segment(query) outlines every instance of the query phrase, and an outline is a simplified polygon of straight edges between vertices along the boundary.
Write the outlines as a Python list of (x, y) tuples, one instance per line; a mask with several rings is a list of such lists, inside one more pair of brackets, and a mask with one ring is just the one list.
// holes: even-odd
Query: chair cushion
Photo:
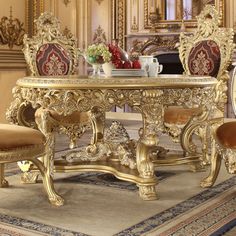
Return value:
[(217, 45), (215, 41), (211, 40), (205, 40), (198, 42), (191, 50), (188, 59), (188, 67), (192, 75), (207, 75), (211, 76), (216, 77), (219, 71), (221, 59), (220, 50), (219, 46)]
[(223, 124), (216, 130), (216, 137), (219, 143), (226, 148), (236, 149), (236, 122), (228, 122)]
[[(62, 124), (70, 124), (83, 123), (87, 123), (85, 122), (89, 121), (89, 117), (88, 113), (84, 112), (73, 112), (72, 114), (65, 116), (63, 115), (59, 115), (57, 112), (50, 110), (50, 113), (53, 119), (54, 119)], [(40, 115), (43, 109), (41, 108), (40, 108), (36, 111), (35, 116), (36, 117), (40, 117)]]
[(54, 43), (49, 43), (41, 46), (38, 51), (36, 55), (36, 62), (39, 75), (46, 76), (67, 75), (69, 71), (70, 61), (69, 55), (66, 52), (63, 47), (58, 44)]
[(0, 150), (7, 150), (12, 149), (19, 148), (32, 145), (39, 145), (44, 143), (45, 138), (43, 134), (39, 131), (31, 128), (15, 125), (4, 124), (0, 124)]
[(168, 124), (172, 124), (183, 125), (187, 123), (193, 115), (196, 115), (200, 113), (202, 111), (198, 108), (185, 108), (181, 107), (171, 106), (166, 109), (164, 115), (164, 122)]

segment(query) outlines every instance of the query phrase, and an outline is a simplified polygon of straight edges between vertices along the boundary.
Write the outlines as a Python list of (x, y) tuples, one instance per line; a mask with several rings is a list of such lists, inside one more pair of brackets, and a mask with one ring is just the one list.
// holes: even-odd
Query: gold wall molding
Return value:
[[(127, 31), (136, 32), (140, 31), (139, 30), (139, 23), (138, 25), (139, 19), (139, 0), (128, 0), (128, 1), (127, 5), (128, 3), (127, 9), (131, 8), (130, 9), (130, 15), (129, 20), (130, 18), (130, 25), (128, 21), (127, 24), (128, 22), (127, 26), (128, 27), (131, 29), (129, 31), (127, 27), (127, 29)], [(128, 17), (127, 18), (128, 20)]]
[[(175, 20), (160, 20), (156, 26), (156, 28), (164, 29), (169, 28), (171, 28), (178, 23), (181, 24), (182, 17), (181, 16), (180, 9), (183, 8), (182, 5), (182, 1), (178, 0), (176, 0), (178, 5), (177, 9), (176, 7), (177, 19)], [(208, 1), (205, 3), (202, 2), (201, 5), (198, 0), (197, 2), (199, 7), (203, 8), (208, 2), (208, 4), (210, 3), (216, 6), (216, 8), (220, 15), (220, 26), (224, 26), (225, 24), (225, 0), (215, 0), (213, 1)], [(151, 12), (150, 0), (144, 0), (144, 13), (143, 11), (144, 19), (144, 29), (150, 29), (152, 26), (149, 19), (149, 16)], [(193, 20), (189, 20), (185, 21), (185, 24), (187, 28), (196, 28), (197, 20), (195, 19), (191, 19)]]
[(73, 36), (72, 32), (70, 31), (72, 30), (68, 30), (70, 29), (66, 26), (62, 32), (64, 36), (66, 36), (68, 38), (72, 38)]
[(113, 14), (114, 14), (113, 29), (113, 37), (119, 40), (119, 43), (122, 48), (125, 48), (126, 44), (125, 40), (126, 28), (126, 12), (127, 0), (113, 0), (112, 9)]
[(25, 59), (23, 53), (21, 49), (0, 49), (0, 69), (1, 71), (6, 70), (13, 70), (11, 69), (17, 70), (26, 69), (26, 64)]
[(101, 4), (103, 0), (96, 0), (96, 2), (100, 5)]
[(63, 1), (66, 7), (71, 1), (72, 0), (63, 0)]
[(93, 38), (93, 43), (107, 43), (107, 39), (106, 34), (104, 30), (101, 26), (100, 24), (99, 27), (95, 30)]
[(26, 31), (27, 33), (30, 37), (35, 34), (35, 23), (34, 23), (37, 18), (44, 12), (44, 0), (25, 0), (25, 7), (26, 11), (25, 15), (26, 19)]
[(8, 45), (8, 46), (11, 50), (15, 44), (15, 46), (19, 46), (23, 45), (23, 36), (25, 32), (24, 25), (18, 18), (13, 19), (12, 12), (12, 7), (10, 7), (10, 14), (9, 18), (5, 16), (2, 17), (0, 23), (0, 44), (4, 45)]

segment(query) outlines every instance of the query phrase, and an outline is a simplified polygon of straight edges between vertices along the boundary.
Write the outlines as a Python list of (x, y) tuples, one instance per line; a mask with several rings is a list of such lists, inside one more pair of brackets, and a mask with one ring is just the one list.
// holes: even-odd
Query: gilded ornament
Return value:
[(9, 48), (12, 49), (14, 45), (18, 46), (22, 46), (23, 44), (23, 37), (25, 33), (25, 30), (23, 26), (23, 23), (18, 19), (17, 18), (13, 19), (12, 12), (12, 7), (10, 7), (10, 17), (2, 17), (0, 21), (0, 44), (4, 45), (8, 45)]
[[(14, 103), (18, 106), (26, 102), (34, 107), (40, 107), (36, 120), (38, 127), (46, 137), (46, 149), (47, 155), (43, 160), (44, 165), (48, 167), (50, 176), (53, 176), (53, 170), (63, 172), (81, 170), (95, 170), (108, 172), (114, 174), (118, 178), (136, 183), (139, 187), (140, 196), (145, 200), (152, 200), (157, 199), (157, 195), (155, 187), (157, 181), (154, 172), (154, 165), (158, 164), (159, 159), (154, 159), (152, 153), (157, 151), (160, 156), (166, 154), (166, 150), (159, 146), (159, 134), (166, 132), (163, 123), (164, 108), (169, 105), (181, 105), (187, 107), (199, 107), (204, 110), (203, 115), (196, 118), (194, 122), (187, 128), (183, 134), (184, 141), (183, 146), (184, 151), (191, 154), (191, 158), (185, 157), (179, 158), (179, 163), (184, 162), (190, 164), (197, 163), (201, 163), (201, 157), (192, 146), (192, 136), (196, 128), (195, 124), (200, 124), (200, 122), (207, 122), (208, 115), (211, 111), (214, 97), (213, 93), (216, 80), (211, 77), (195, 77), (180, 75), (179, 78), (161, 75), (157, 78), (134, 78), (130, 79), (124, 78), (101, 78), (97, 79), (95, 84), (93, 80), (83, 77), (79, 79), (75, 76), (66, 77), (62, 78), (58, 77), (26, 77), (18, 80), (14, 96), (18, 102)], [(93, 136), (89, 145), (81, 150), (70, 152), (59, 166), (54, 158), (54, 134), (55, 124), (51, 120), (49, 110), (62, 115), (68, 115), (75, 111), (88, 111), (90, 118), (93, 131)], [(124, 127), (118, 122), (113, 122), (109, 129), (105, 129), (105, 112), (111, 110), (115, 105), (122, 106), (127, 104), (137, 111), (141, 113), (143, 118), (143, 126), (139, 132), (139, 140), (131, 140)], [(176, 164), (176, 162), (170, 162), (170, 164)]]

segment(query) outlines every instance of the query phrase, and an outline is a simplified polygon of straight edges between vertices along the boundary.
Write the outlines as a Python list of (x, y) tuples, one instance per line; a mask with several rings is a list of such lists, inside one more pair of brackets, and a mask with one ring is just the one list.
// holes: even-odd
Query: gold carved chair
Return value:
[(236, 121), (231, 121), (233, 122), (229, 122), (225, 123), (218, 127), (214, 133), (214, 139), (216, 142), (216, 147), (215, 151), (212, 156), (211, 163), (211, 167), (210, 172), (208, 177), (201, 181), (201, 186), (204, 187), (211, 187), (215, 182), (219, 173), (220, 168), (221, 164), (221, 160), (224, 159), (225, 165), (228, 172), (228, 173), (232, 174), (236, 174)]
[[(77, 69), (78, 54), (77, 43), (76, 39), (70, 34), (66, 36), (61, 33), (59, 20), (50, 13), (45, 12), (35, 21), (36, 29), (36, 35), (31, 38), (25, 35), (23, 40), (24, 44), (23, 51), (28, 66), (32, 76), (58, 76), (75, 74)], [(49, 111), (50, 118), (48, 120), (51, 124), (52, 130), (60, 133), (64, 133), (70, 138), (70, 148), (76, 147), (76, 140), (90, 127), (89, 120), (87, 113), (75, 112), (67, 116), (60, 115), (52, 111)], [(12, 123), (30, 127), (37, 128), (35, 121), (35, 109), (33, 109), (31, 105), (18, 99), (20, 104), (12, 104), (7, 113), (7, 119)], [(38, 117), (41, 110), (37, 110)]]
[[(227, 69), (230, 63), (234, 46), (233, 41), (233, 29), (219, 28), (219, 14), (213, 5), (206, 5), (205, 7), (197, 18), (197, 28), (193, 35), (187, 35), (184, 33), (180, 33), (180, 40), (179, 55), (184, 69), (184, 73), (188, 75), (208, 75), (217, 78), (218, 82), (215, 91), (215, 102), (209, 115), (206, 122), (200, 124), (196, 130), (196, 134), (201, 138), (202, 144), (202, 164), (206, 164), (209, 160), (208, 151), (209, 147), (207, 134), (210, 134), (210, 130), (213, 129), (223, 122), (224, 112), (224, 107), (227, 101), (227, 97), (226, 93), (227, 89), (227, 80), (230, 78)], [(177, 106), (174, 106), (165, 108), (164, 119), (164, 124), (168, 132), (176, 142), (180, 141), (180, 136), (184, 127), (197, 115), (199, 115), (203, 112), (198, 108), (189, 109)]]
[(44, 144), (45, 142), (45, 137), (40, 131), (30, 128), (21, 126), (5, 124), (0, 124), (0, 187), (8, 187), (8, 183), (4, 177), (4, 164), (14, 162), (27, 160), (33, 162), (41, 172), (43, 181), (44, 187), (46, 191), (50, 202), (53, 204), (58, 206), (63, 205), (63, 199), (55, 192), (53, 184), (52, 179), (48, 171), (42, 162), (36, 156), (43, 155), (46, 159), (47, 151)]

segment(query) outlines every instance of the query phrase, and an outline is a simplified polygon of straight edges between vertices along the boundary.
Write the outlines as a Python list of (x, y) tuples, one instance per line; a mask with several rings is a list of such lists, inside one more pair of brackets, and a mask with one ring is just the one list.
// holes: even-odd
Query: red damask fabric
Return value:
[(217, 77), (220, 68), (221, 58), (220, 49), (216, 42), (212, 40), (205, 40), (200, 42), (199, 42), (191, 49), (188, 60), (188, 66), (191, 74), (194, 75), (207, 75), (215, 77)]
[(44, 76), (50, 76), (67, 75), (69, 71), (70, 61), (69, 55), (66, 52), (63, 47), (58, 44), (54, 43), (50, 44), (49, 43), (41, 46), (38, 51), (36, 55), (36, 62), (39, 75)]

